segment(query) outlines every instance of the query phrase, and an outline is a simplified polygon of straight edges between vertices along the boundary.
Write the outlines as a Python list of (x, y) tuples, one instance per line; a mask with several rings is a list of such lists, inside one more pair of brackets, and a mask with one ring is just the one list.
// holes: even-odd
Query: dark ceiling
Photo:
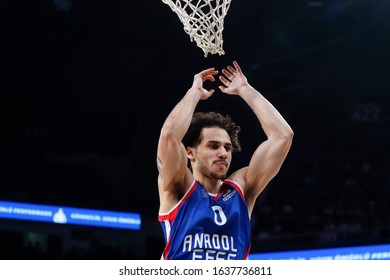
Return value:
[(161, 96), (157, 91), (164, 89), (164, 95), (177, 96), (180, 89), (187, 87), (193, 73), (211, 65), (224, 66), (236, 58), (252, 81), (268, 91), (288, 91), (293, 87), (306, 88), (317, 82), (333, 82), (346, 79), (355, 80), (369, 75), (379, 80), (388, 67), (386, 56), (389, 44), (389, 2), (384, 0), (298, 1), (269, 0), (263, 1), (247, 0), (233, 1), (225, 18), (224, 41), (225, 56), (212, 55), (205, 59), (201, 49), (191, 42), (177, 16), (161, 1), (94, 1), (90, 0), (14, 1), (2, 1), (3, 49), (3, 63), (6, 67), (4, 75), (5, 86), (8, 91), (47, 93), (70, 95), (80, 92), (89, 96), (97, 93), (120, 96), (141, 90), (143, 96)]
[[(383, 117), (388, 118), (390, 67), (390, 2), (386, 0), (331, 0), (327, 1), (279, 0), (233, 0), (225, 20), (224, 39), (225, 56), (211, 55), (205, 58), (201, 49), (191, 42), (176, 14), (166, 5), (158, 0), (125, 1), (57, 0), (14, 1), (7, 0), (1, 2), (1, 104), (2, 131), (6, 144), (2, 148), (3, 193), (4, 198), (54, 203), (64, 203), (94, 207), (126, 209), (129, 201), (139, 203), (140, 199), (157, 198), (155, 190), (155, 150), (159, 129), (165, 116), (190, 86), (195, 73), (209, 66), (224, 67), (236, 58), (251, 83), (269, 99), (295, 128), (326, 123), (342, 122), (348, 119), (348, 108), (357, 104), (380, 103)], [(241, 104), (218, 95), (203, 108), (227, 111), (240, 120), (250, 130), (256, 125), (246, 121), (254, 117)], [(76, 180), (85, 185), (81, 189), (75, 186), (76, 195), (59, 189), (77, 185)], [(114, 185), (116, 196), (107, 197)], [(52, 188), (58, 188), (58, 197)], [(67, 174), (61, 173), (66, 165)]]

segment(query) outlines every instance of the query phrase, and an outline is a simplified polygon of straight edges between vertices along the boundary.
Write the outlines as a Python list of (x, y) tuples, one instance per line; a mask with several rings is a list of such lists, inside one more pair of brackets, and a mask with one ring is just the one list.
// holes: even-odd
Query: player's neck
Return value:
[(207, 192), (215, 194), (219, 191), (221, 183), (221, 180), (204, 176), (194, 176), (195, 180), (197, 181), (205, 188)]

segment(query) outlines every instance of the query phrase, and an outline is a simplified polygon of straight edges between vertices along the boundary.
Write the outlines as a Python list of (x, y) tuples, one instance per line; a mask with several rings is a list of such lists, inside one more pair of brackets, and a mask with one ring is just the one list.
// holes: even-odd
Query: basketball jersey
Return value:
[(238, 184), (230, 180), (226, 180), (222, 182), (220, 189), (216, 195), (209, 194), (201, 184), (194, 180), (192, 185), (174, 208), (167, 213), (159, 213), (158, 219), (162, 227), (165, 239), (165, 247), (162, 255), (162, 259), (189, 260), (197, 259), (201, 260), (214, 259), (218, 260), (227, 259), (247, 259), (250, 250), (251, 234), (250, 219), (246, 202), (242, 189)]

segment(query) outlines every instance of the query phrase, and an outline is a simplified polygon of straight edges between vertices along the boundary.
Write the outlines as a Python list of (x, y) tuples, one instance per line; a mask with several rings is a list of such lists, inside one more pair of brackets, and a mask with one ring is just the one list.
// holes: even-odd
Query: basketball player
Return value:
[(228, 117), (215, 112), (195, 112), (198, 102), (213, 96), (214, 90), (205, 90), (202, 83), (207, 80), (214, 82), (218, 71), (213, 68), (207, 69), (195, 75), (192, 86), (170, 113), (163, 124), (158, 144), (157, 163), (159, 173), (158, 182), (160, 205), (158, 219), (162, 226), (166, 243), (161, 259), (179, 260), (184, 259), (198, 260), (217, 259), (247, 259), (251, 245), (250, 217), (257, 198), (269, 182), (278, 172), (288, 153), (292, 142), (293, 132), (289, 125), (274, 107), (257, 91), (249, 83), (235, 60), (232, 66), (223, 69), (219, 79), (223, 85), (218, 88), (227, 95), (236, 95), (242, 98), (257, 117), (267, 137), (256, 149), (248, 165), (234, 172), (226, 178), (232, 158), (232, 153), (240, 150), (238, 135), (240, 128)]

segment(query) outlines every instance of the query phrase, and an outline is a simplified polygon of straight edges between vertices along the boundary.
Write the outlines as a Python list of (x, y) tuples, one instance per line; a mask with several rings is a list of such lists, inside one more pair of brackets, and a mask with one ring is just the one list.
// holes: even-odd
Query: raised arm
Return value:
[(236, 61), (233, 62), (234, 67), (229, 66), (222, 70), (223, 76), (221, 74), (220, 79), (224, 86), (220, 86), (221, 91), (227, 94), (236, 95), (240, 96), (248, 105), (253, 111), (257, 117), (268, 139), (260, 144), (252, 156), (248, 167), (243, 168), (232, 174), (231, 179), (238, 181), (243, 186), (247, 200), (249, 212), (251, 213), (257, 197), (262, 191), (273, 177), (278, 173), (286, 157), (291, 146), (293, 136), (293, 132), (290, 126), (272, 104), (248, 83)]
[(213, 76), (219, 72), (213, 68), (209, 68), (195, 75), (192, 86), (185, 95), (169, 114), (162, 127), (159, 139), (157, 153), (157, 165), (159, 172), (158, 182), (160, 201), (160, 212), (164, 212), (170, 210), (180, 199), (192, 181), (192, 175), (190, 171), (187, 167), (187, 157), (185, 148), (181, 142), (190, 125), (193, 114), (197, 105), (200, 100), (204, 100), (208, 98), (213, 94), (214, 90), (207, 90), (203, 88), (203, 82), (207, 80), (215, 81)]

